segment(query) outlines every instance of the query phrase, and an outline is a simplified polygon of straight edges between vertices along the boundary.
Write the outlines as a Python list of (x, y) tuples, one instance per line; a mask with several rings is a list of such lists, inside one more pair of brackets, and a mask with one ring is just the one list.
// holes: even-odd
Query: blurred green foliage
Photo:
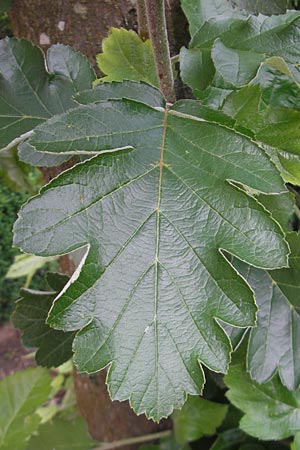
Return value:
[[(13, 308), (14, 303), (19, 297), (19, 290), (24, 285), (25, 277), (17, 279), (4, 279), (8, 269), (13, 262), (14, 257), (19, 254), (18, 250), (12, 247), (12, 227), (17, 217), (17, 213), (21, 206), (28, 199), (28, 194), (24, 193), (17, 193), (10, 190), (3, 182), (0, 177), (0, 256), (1, 254), (0, 263), (0, 322), (7, 320)], [(56, 262), (45, 265), (43, 269), (39, 270), (34, 277), (30, 286), (34, 289), (41, 289), (45, 286), (44, 277), (45, 272), (50, 269), (55, 270), (57, 266)]]

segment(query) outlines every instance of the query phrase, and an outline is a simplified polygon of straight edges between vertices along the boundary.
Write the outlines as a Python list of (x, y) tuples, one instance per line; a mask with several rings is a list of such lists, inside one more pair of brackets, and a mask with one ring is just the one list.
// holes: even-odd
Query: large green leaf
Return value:
[(228, 406), (227, 405), (214, 402), (198, 397), (189, 397), (187, 401), (181, 410), (182, 411), (175, 411), (172, 417), (173, 419), (175, 435), (177, 441), (183, 444), (186, 442), (197, 440), (204, 436), (214, 435), (216, 433), (216, 429), (221, 425), (226, 415)]
[[(79, 91), (90, 88), (95, 76), (93, 71), (85, 57), (70, 47), (61, 45), (54, 45), (48, 50), (46, 62), (40, 49), (28, 41), (11, 38), (0, 40), (0, 149), (24, 133), (29, 131), (55, 114), (59, 114), (77, 105), (72, 98)], [(42, 165), (53, 164), (49, 155), (43, 155), (43, 160), (39, 163)], [(23, 151), (20, 158), (31, 164), (31, 157)], [(66, 159), (60, 156), (59, 163)]]
[(38, 150), (56, 153), (89, 154), (102, 153), (62, 174), (41, 190), (41, 195), (31, 200), (23, 207), (15, 227), (15, 245), (39, 255), (63, 254), (83, 246), (87, 254), (69, 284), (57, 298), (48, 318), (49, 324), (67, 331), (81, 329), (74, 342), (75, 362), (80, 371), (94, 372), (110, 364), (108, 383), (112, 398), (120, 400), (128, 399), (137, 413), (145, 413), (156, 420), (181, 407), (188, 393), (197, 394), (201, 391), (204, 379), (199, 363), (217, 371), (226, 372), (230, 356), (230, 342), (215, 319), (241, 327), (254, 325), (255, 309), (251, 291), (222, 255), (223, 249), (251, 264), (265, 268), (286, 266), (288, 249), (278, 226), (252, 196), (248, 196), (242, 185), (266, 193), (284, 192), (284, 186), (275, 168), (261, 149), (248, 138), (211, 120), (202, 120), (176, 111), (176, 105), (169, 110), (157, 109), (127, 99), (80, 106), (37, 127), (29, 142)]
[(62, 289), (68, 280), (68, 277), (58, 274), (48, 276), (48, 282), (53, 290), (46, 292), (36, 291), (28, 289), (22, 289), (21, 292), (22, 297), (18, 302), (12, 317), (12, 320), (15, 327), (23, 331), (23, 344), (29, 347), (38, 348), (35, 357), (38, 364), (47, 367), (57, 367), (72, 357), (72, 344), (74, 337), (74, 332), (65, 332), (52, 329), (45, 323), (50, 309), (55, 298)]
[(36, 368), (18, 372), (1, 380), (0, 385), (0, 446), (1, 450), (24, 450), (28, 440), (38, 427), (40, 422), (39, 416), (34, 411), (45, 402), (46, 402), (50, 393), (51, 385), (51, 379), (47, 370), (39, 368)]
[(261, 384), (278, 372), (283, 384), (291, 390), (297, 389), (300, 385), (300, 317), (297, 310), (300, 306), (299, 294), (300, 290), (300, 236), (295, 233), (292, 233), (287, 237), (292, 251), (290, 258), (290, 268), (266, 272), (238, 262), (234, 266), (242, 274), (253, 289), (259, 310), (258, 315), (257, 327), (252, 329), (250, 334), (247, 358), (248, 362), (248, 369), (252, 377)]
[(261, 385), (251, 379), (250, 375), (246, 372), (244, 349), (240, 349), (232, 363), (229, 372), (224, 378), (225, 382), (229, 389), (226, 395), (232, 403), (245, 413), (240, 423), (240, 427), (247, 433), (262, 440), (272, 440), (283, 439), (298, 433), (300, 428), (300, 413), (299, 392), (290, 392), (287, 388), (283, 386), (277, 374), (271, 381)]
[(103, 39), (102, 46), (103, 53), (97, 54), (97, 62), (100, 69), (106, 76), (100, 80), (106, 82), (129, 80), (136, 81), (143, 81), (158, 87), (158, 80), (153, 55), (152, 44), (150, 40), (143, 41), (134, 31), (130, 30), (111, 28), (108, 38)]
[(73, 420), (66, 420), (57, 416), (50, 422), (48, 422), (40, 426), (38, 430), (38, 434), (32, 437), (26, 449), (27, 450), (88, 450), (95, 447), (95, 442), (89, 436), (86, 429), (86, 424), (84, 420), (78, 417)]

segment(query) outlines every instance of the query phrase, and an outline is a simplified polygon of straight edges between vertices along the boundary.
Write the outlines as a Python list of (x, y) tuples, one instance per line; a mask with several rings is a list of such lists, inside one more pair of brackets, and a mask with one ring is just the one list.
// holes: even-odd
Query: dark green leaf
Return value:
[(246, 441), (247, 437), (243, 431), (237, 428), (235, 429), (230, 429), (224, 432), (219, 434), (216, 440), (210, 450), (231, 450), (236, 449), (238, 445), (243, 443)]
[(11, 8), (12, 4), (12, 0), (1, 0), (0, 9), (0, 14), (2, 14), (6, 12)]
[(78, 103), (84, 104), (95, 103), (100, 101), (125, 98), (141, 102), (154, 107), (165, 107), (165, 100), (161, 93), (158, 89), (146, 84), (132, 81), (126, 81), (122, 83), (118, 82), (106, 83), (98, 83), (95, 88), (80, 92), (75, 98)]
[(62, 288), (61, 285), (66, 284), (68, 277), (59, 274), (51, 275), (47, 277), (52, 287), (61, 287), (58, 292), (53, 291), (47, 292), (35, 291), (28, 289), (22, 289), (21, 292), (22, 297), (18, 302), (12, 317), (13, 323), (15, 327), (23, 331), (23, 335), (22, 339), (25, 346), (38, 348), (35, 358), (38, 364), (47, 367), (57, 367), (72, 357), (72, 345), (75, 333), (59, 331), (53, 329), (45, 323), (50, 309), (55, 298)]
[(76, 364), (81, 371), (95, 372), (111, 363), (108, 379), (110, 393), (113, 399), (124, 400), (130, 397), (131, 403), (137, 413), (145, 413), (156, 420), (181, 407), (188, 393), (197, 394), (202, 390), (203, 375), (198, 363), (203, 363), (214, 371), (226, 371), (229, 362), (230, 346), (228, 338), (216, 322), (216, 318), (235, 326), (246, 327), (253, 324), (255, 314), (252, 293), (221, 253), (225, 250), (252, 264), (266, 268), (287, 266), (287, 246), (278, 227), (261, 205), (234, 184), (245, 185), (257, 191), (277, 194), (285, 189), (275, 168), (261, 149), (245, 136), (211, 121), (202, 121), (173, 109), (166, 111), (128, 100), (122, 100), (81, 106), (38, 127), (30, 141), (39, 151), (94, 154), (103, 153), (67, 171), (42, 189), (41, 195), (34, 198), (22, 209), (15, 227), (15, 244), (28, 251), (42, 255), (62, 254), (85, 246), (86, 255), (67, 289), (56, 300), (49, 317), (50, 325), (69, 331), (81, 329), (74, 342)]
[(204, 436), (209, 436), (215, 434), (217, 428), (222, 424), (227, 412), (227, 405), (217, 403), (198, 397), (194, 397), (190, 396), (181, 411), (175, 411), (172, 417), (173, 417), (174, 428), (176, 440), (180, 443), (184, 444), (186, 442), (197, 440)]
[[(47, 62), (48, 72), (46, 68), (46, 64), (41, 50), (28, 41), (7, 38), (0, 41), (0, 149), (24, 133), (29, 131), (55, 114), (59, 114), (76, 105), (72, 98), (78, 91), (90, 88), (95, 77), (94, 73), (85, 57), (70, 47), (61, 45), (54, 45), (47, 52)], [(31, 164), (31, 158), (23, 158)]]
[[(300, 76), (298, 65), (300, 54), (300, 33), (298, 32), (300, 20), (299, 12), (291, 11), (281, 15), (268, 17), (262, 15), (249, 17), (236, 10), (226, 11), (219, 7), (215, 8), (209, 0), (199, 0), (198, 5), (206, 11), (199, 22), (194, 23), (194, 17), (195, 9), (189, 1), (183, 3), (184, 9), (187, 2), (186, 14), (191, 23), (192, 37), (190, 48), (181, 52), (181, 73), (183, 80), (194, 89), (205, 89), (207, 84), (201, 82), (204, 72), (210, 75), (208, 79), (215, 88), (230, 89), (245, 85), (255, 77), (262, 61), (275, 57), (283, 58), (291, 75), (299, 82)], [(203, 64), (203, 52), (208, 53), (205, 66)], [(209, 58), (209, 54), (212, 50), (212, 62)], [(212, 75), (215, 69), (216, 73), (212, 80)], [(206, 15), (208, 9), (210, 13)], [(193, 64), (189, 64), (192, 59)]]
[(28, 440), (38, 427), (40, 422), (40, 417), (34, 412), (37, 408), (47, 401), (51, 388), (51, 379), (47, 370), (39, 368), (34, 368), (14, 373), (13, 375), (3, 378), (0, 382), (0, 446), (1, 450), (24, 450)]

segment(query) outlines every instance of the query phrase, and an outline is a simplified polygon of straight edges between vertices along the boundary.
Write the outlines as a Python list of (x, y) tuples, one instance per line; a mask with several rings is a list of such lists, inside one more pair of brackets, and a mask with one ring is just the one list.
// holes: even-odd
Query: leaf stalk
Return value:
[(175, 95), (173, 73), (168, 40), (165, 11), (165, 4), (164, 0), (145, 0), (147, 18), (149, 33), (152, 42), (155, 62), (160, 88), (168, 103), (173, 103), (176, 99)]

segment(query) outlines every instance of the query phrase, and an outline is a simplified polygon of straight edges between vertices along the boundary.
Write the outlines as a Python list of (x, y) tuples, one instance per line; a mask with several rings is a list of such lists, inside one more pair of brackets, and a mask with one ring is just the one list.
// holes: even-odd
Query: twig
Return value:
[(104, 443), (98, 447), (93, 449), (94, 450), (113, 450), (113, 449), (129, 445), (137, 444), (170, 436), (172, 435), (172, 430), (166, 430), (168, 431), (164, 431), (146, 435), (135, 437), (124, 439), (117, 441), (106, 443)]
[(138, 27), (138, 31), (139, 35), (143, 41), (149, 39), (149, 36), (147, 18), (145, 0), (136, 0), (137, 11)]
[(157, 73), (161, 90), (167, 102), (172, 103), (175, 101), (175, 96), (173, 75), (168, 40), (165, 13), (165, 7), (164, 0), (145, 0), (149, 34), (152, 42)]

